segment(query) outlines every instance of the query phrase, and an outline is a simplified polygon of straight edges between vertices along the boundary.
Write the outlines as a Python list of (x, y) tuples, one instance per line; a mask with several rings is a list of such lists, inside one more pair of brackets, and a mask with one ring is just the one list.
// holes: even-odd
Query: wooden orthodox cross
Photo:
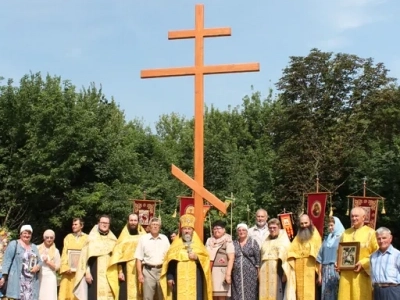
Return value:
[(195, 38), (195, 62), (194, 66), (189, 67), (167, 68), (163, 69), (141, 70), (141, 79), (180, 76), (194, 76), (195, 82), (195, 114), (194, 119), (195, 123), (194, 136), (194, 180), (173, 164), (171, 173), (194, 191), (195, 223), (195, 230), (202, 241), (204, 224), (203, 209), (203, 198), (209, 202), (220, 211), (226, 214), (226, 208), (224, 203), (204, 188), (204, 121), (203, 117), (204, 109), (204, 75), (213, 74), (233, 73), (244, 72), (254, 72), (259, 71), (259, 63), (219, 65), (204, 66), (204, 37), (212, 37), (231, 36), (231, 28), (204, 28), (204, 5), (196, 5), (195, 10), (195, 29), (188, 30), (170, 31), (168, 34), (168, 39), (184, 39)]

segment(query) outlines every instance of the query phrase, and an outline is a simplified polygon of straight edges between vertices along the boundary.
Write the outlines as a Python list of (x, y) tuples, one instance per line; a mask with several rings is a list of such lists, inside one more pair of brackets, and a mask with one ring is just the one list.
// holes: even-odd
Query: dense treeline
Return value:
[[(385, 197), (386, 215), (379, 214), (377, 222), (399, 233), (400, 152), (400, 89), (383, 64), (352, 55), (328, 53), (314, 49), (305, 57), (291, 57), (277, 85), (277, 95), (273, 91), (265, 97), (256, 92), (244, 98), (241, 107), (230, 107), (225, 110), (207, 107), (205, 117), (205, 187), (223, 200), (233, 192), (236, 199), (233, 209), (235, 222), (247, 221), (249, 210), (251, 222), (256, 208), (266, 207), (272, 216), (285, 209), (300, 213), (303, 192), (315, 190), (315, 177), (318, 172), (322, 185), (335, 193), (332, 197), (336, 213), (348, 227), (346, 196), (362, 188), (362, 177), (367, 176), (368, 188)], [(131, 198), (142, 198), (145, 190), (148, 199), (162, 199), (161, 214), (165, 231), (175, 229), (177, 219), (172, 218), (178, 195), (190, 195), (191, 191), (170, 174), (171, 162), (189, 174), (193, 174), (193, 121), (173, 113), (161, 116), (154, 132), (136, 120), (127, 122), (122, 111), (113, 99), (108, 99), (94, 84), (80, 92), (69, 82), (57, 77), (30, 74), (23, 77), (18, 85), (2, 80), (0, 88), (0, 223), (14, 230), (23, 222), (32, 223), (37, 240), (45, 228), (53, 228), (61, 237), (70, 230), (71, 218), (79, 216), (86, 220), (86, 231), (93, 226), (98, 215), (108, 212), (113, 218), (113, 229), (118, 233), (132, 207)], [(211, 211), (211, 219), (218, 218), (218, 212)]]

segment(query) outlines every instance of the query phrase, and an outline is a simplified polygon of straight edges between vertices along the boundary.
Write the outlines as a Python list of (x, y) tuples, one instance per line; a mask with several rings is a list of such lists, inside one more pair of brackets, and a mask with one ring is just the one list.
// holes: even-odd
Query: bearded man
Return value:
[(360, 207), (356, 207), (351, 210), (351, 217), (352, 227), (345, 230), (341, 237), (340, 242), (360, 242), (360, 247), (359, 260), (356, 264), (354, 270), (340, 270), (339, 291), (338, 299), (341, 300), (353, 299), (372, 300), (372, 287), (370, 275), (370, 255), (375, 252), (379, 248), (376, 237), (375, 232), (371, 227), (364, 225), (366, 211)]
[(258, 209), (256, 213), (256, 224), (248, 230), (248, 235), (252, 237), (255, 241), (256, 240), (259, 245), (260, 249), (265, 240), (268, 236), (269, 233), (267, 224), (268, 218), (268, 214), (266, 210), (262, 209)]
[(281, 225), (279, 220), (275, 218), (268, 221), (268, 225), (269, 235), (261, 246), (261, 265), (259, 277), (259, 300), (272, 300), (295, 299), (295, 274), (291, 269), (287, 261), (287, 255), (290, 245), (290, 241), (285, 231), (281, 229)]
[(288, 253), (288, 261), (291, 268), (295, 272), (296, 280), (296, 294), (297, 300), (311, 300), (316, 298), (316, 274), (318, 270), (316, 260), (322, 241), (319, 233), (312, 223), (308, 215), (304, 214), (300, 217), (300, 228), (295, 238), (291, 244)]
[(208, 252), (206, 248), (194, 230), (195, 218), (192, 214), (186, 214), (180, 217), (181, 229), (181, 236), (177, 237), (171, 245), (165, 257), (161, 272), (160, 283), (164, 299), (167, 300), (212, 300), (212, 290), (210, 266), (210, 260)]
[(134, 256), (140, 237), (147, 233), (139, 223), (138, 215), (134, 214), (130, 214), (128, 217), (127, 223), (124, 227), (119, 237), (113, 250), (108, 269), (108, 276), (115, 278), (118, 277), (119, 289), (112, 292), (116, 295), (115, 299), (124, 300), (142, 299), (142, 297), (138, 281), (136, 270), (136, 260)]

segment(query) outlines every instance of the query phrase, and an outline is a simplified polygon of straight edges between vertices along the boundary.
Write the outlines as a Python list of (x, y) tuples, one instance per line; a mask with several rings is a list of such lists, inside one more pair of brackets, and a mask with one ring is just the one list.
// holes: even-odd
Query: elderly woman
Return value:
[(40, 256), (43, 262), (42, 270), (39, 274), (39, 300), (57, 300), (57, 277), (56, 272), (59, 270), (61, 262), (59, 250), (55, 246), (54, 242), (55, 238), (55, 234), (53, 230), (48, 229), (44, 232), (43, 237), (43, 243), (38, 246)]
[(340, 220), (336, 217), (329, 217), (328, 229), (330, 233), (323, 243), (320, 249), (316, 260), (318, 263), (318, 284), (321, 285), (322, 283), (322, 293), (321, 300), (336, 300), (338, 297), (339, 277), (339, 273), (335, 269), (335, 264), (337, 257), (337, 251), (340, 238), (345, 229)]
[[(6, 250), (3, 260), (2, 270), (3, 272), (3, 277), (6, 277), (8, 281), (6, 296), (8, 298), (23, 300), (38, 300), (39, 290), (39, 283), (38, 274), (42, 263), (37, 246), (31, 242), (32, 233), (33, 231), (31, 225), (23, 225), (20, 230), (20, 238), (16, 241), (10, 242)], [(0, 287), (2, 287), (4, 283), (4, 278), (0, 279)]]
[(232, 238), (230, 235), (225, 232), (226, 223), (221, 220), (217, 220), (212, 225), (213, 236), (208, 239), (206, 243), (206, 247), (210, 257), (212, 274), (213, 294), (213, 300), (225, 300), (226, 298), (231, 296), (231, 276), (234, 259), (234, 248)]
[(258, 299), (258, 278), (260, 263), (260, 249), (257, 241), (248, 236), (248, 226), (243, 223), (237, 225), (237, 233), (238, 239), (233, 242), (235, 251), (235, 256), (232, 274), (233, 274), (232, 283), (232, 300), (253, 300)]

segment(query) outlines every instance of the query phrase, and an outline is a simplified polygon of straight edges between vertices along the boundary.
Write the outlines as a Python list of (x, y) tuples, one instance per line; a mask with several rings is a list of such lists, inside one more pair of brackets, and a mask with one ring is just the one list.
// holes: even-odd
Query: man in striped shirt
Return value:
[(385, 227), (381, 227), (376, 230), (376, 236), (379, 249), (370, 256), (371, 278), (374, 290), (374, 299), (381, 299), (394, 300), (399, 299), (400, 291), (400, 251), (395, 248), (391, 245), (392, 239), (391, 231)]

